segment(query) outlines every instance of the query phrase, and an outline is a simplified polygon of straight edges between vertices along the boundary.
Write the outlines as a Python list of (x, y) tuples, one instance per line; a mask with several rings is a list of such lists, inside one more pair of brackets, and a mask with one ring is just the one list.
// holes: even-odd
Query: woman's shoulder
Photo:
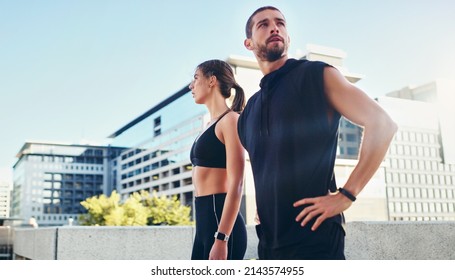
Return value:
[(234, 111), (230, 111), (225, 115), (223, 117), (218, 123), (219, 125), (222, 130), (228, 129), (232, 129), (236, 130), (237, 124), (239, 117), (240, 114), (239, 113)]

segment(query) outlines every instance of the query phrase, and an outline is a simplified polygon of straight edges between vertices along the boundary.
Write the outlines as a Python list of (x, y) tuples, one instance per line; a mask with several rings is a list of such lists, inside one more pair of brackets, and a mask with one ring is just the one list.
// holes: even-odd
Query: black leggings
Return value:
[[(218, 229), (218, 225), (220, 221), (224, 204), (226, 193), (218, 194), (197, 197), (195, 198), (196, 218), (196, 231), (191, 258), (193, 260), (208, 260), (210, 251), (215, 241), (214, 236), (215, 233)], [(247, 239), (246, 229), (244, 219), (239, 212), (228, 242), (228, 260), (242, 260), (246, 251)]]

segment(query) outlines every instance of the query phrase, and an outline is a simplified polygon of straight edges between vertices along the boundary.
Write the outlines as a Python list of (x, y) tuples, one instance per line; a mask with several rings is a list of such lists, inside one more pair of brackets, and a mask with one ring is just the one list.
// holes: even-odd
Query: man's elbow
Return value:
[(392, 141), (393, 137), (397, 131), (398, 130), (398, 126), (394, 120), (387, 114), (384, 114), (380, 119), (379, 123), (378, 121), (378, 125), (380, 128), (381, 134), (390, 142)]

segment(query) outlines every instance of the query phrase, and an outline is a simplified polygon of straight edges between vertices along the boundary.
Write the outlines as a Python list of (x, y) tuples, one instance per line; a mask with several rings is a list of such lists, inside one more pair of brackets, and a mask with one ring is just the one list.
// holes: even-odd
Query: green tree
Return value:
[(87, 209), (88, 213), (81, 216), (79, 220), (82, 225), (96, 225), (103, 226), (107, 225), (106, 222), (106, 217), (119, 212), (120, 204), (119, 205), (120, 197), (114, 190), (109, 198), (105, 194), (88, 198), (84, 201), (80, 202), (82, 206)]
[(133, 226), (156, 225), (192, 225), (193, 223), (190, 216), (191, 208), (180, 203), (176, 196), (169, 198), (165, 196), (158, 197), (155, 191), (151, 194), (143, 190), (138, 193), (136, 192), (130, 195), (124, 203), (120, 203), (120, 195), (114, 190), (110, 197), (103, 195), (89, 198), (80, 203), (89, 212), (80, 216), (80, 224), (85, 225), (116, 226)]
[(155, 191), (151, 197), (146, 191), (142, 191), (141, 195), (145, 204), (149, 210), (148, 225), (192, 225), (193, 223), (190, 216), (191, 211), (191, 207), (187, 206), (181, 204), (176, 195), (169, 198), (165, 196), (158, 197)]

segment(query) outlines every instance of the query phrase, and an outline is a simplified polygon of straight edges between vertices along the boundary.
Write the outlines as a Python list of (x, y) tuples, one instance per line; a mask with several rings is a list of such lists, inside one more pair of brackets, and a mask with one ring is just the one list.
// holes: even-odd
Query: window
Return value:
[(420, 198), (421, 196), (421, 190), (417, 188), (417, 189), (414, 190), (415, 194), (416, 199), (417, 198)]
[(161, 116), (160, 116), (154, 119), (154, 135), (155, 137), (160, 135), (161, 133)]
[(409, 210), (408, 203), (403, 203), (402, 206), (403, 213), (404, 212), (406, 213), (409, 212)]
[(445, 189), (440, 189), (440, 192), (441, 198), (445, 198), (443, 199), (447, 198), (447, 190)]
[(429, 189), (427, 190), (428, 196), (428, 198), (434, 198), (434, 194), (433, 189)]
[(350, 155), (357, 155), (358, 153), (358, 148), (354, 147), (347, 147), (347, 154)]
[(414, 198), (414, 189), (413, 188), (409, 188), (408, 191), (408, 197), (410, 198)]
[(183, 179), (183, 185), (191, 185), (192, 183), (192, 178), (187, 178)]
[(428, 203), (423, 203), (423, 211), (424, 213), (428, 213), (429, 208)]
[(410, 155), (411, 154), (410, 149), (410, 147), (409, 146), (405, 146), (404, 149), (404, 154), (406, 155)]
[(427, 189), (421, 189), (421, 192), (422, 198), (428, 198), (427, 191)]
[(407, 198), (408, 196), (407, 188), (402, 188), (401, 190), (401, 194), (403, 198)]
[(395, 189), (394, 187), (394, 192), (393, 197), (398, 198), (400, 197), (400, 188), (396, 187)]
[(348, 133), (347, 132), (346, 137), (347, 141), (350, 142), (356, 142), (357, 140), (357, 136), (356, 134)]
[(418, 174), (413, 174), (413, 180), (415, 184), (419, 184), (420, 183), (419, 176)]
[(441, 203), (436, 203), (435, 207), (436, 209), (436, 213), (441, 213), (442, 211)]
[(391, 202), (387, 205), (389, 205), (389, 211), (391, 212), (395, 212), (395, 210), (394, 203)]
[(160, 126), (161, 124), (161, 116), (160, 116), (154, 119), (154, 127)]
[(422, 213), (422, 203), (416, 203), (416, 212), (420, 213), (421, 211)]

